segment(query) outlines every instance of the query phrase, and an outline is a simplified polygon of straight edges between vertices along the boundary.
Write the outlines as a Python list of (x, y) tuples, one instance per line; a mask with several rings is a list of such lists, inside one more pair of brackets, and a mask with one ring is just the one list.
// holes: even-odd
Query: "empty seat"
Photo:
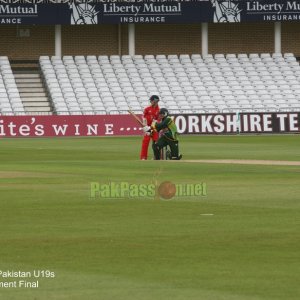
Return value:
[[(114, 55), (110, 56), (66, 57), (61, 58), (56, 57), (40, 59), (42, 71), (48, 77), (49, 91), (55, 95), (70, 93), (73, 88), (80, 104), (81, 113), (89, 113), (89, 109), (104, 109), (108, 112), (115, 111), (123, 114), (126, 107), (131, 107), (136, 110), (141, 109), (148, 103), (147, 99), (151, 94), (158, 93), (161, 97), (162, 104), (175, 111), (187, 111), (201, 99), (203, 109), (223, 111), (229, 111), (241, 109), (247, 110), (258, 109), (262, 110), (265, 102), (271, 101), (270, 97), (274, 96), (279, 108), (284, 106), (283, 97), (295, 101), (300, 94), (300, 88), (296, 87), (296, 83), (300, 84), (300, 68), (293, 55), (276, 55), (252, 53), (249, 57), (245, 54), (219, 54), (203, 56), (199, 54), (187, 55), (189, 54), (149, 55), (122, 56)], [(9, 78), (13, 76), (8, 68), (0, 66), (0, 70)], [(54, 92), (53, 88), (62, 88), (61, 83), (64, 90)], [(108, 101), (106, 97), (111, 97), (113, 101)], [(118, 98), (118, 103), (112, 103)]]

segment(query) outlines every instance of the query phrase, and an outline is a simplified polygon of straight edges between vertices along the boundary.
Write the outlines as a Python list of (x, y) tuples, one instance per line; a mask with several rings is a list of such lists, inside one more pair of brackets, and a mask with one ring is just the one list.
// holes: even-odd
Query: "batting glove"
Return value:
[(144, 133), (149, 132), (151, 131), (151, 127), (149, 126), (145, 126), (144, 125), (143, 130)]

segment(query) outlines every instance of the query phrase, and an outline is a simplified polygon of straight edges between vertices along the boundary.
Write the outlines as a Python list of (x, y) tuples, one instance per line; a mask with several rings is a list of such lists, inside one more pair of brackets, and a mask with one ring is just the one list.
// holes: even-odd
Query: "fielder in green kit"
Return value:
[(165, 107), (159, 110), (159, 117), (161, 121), (150, 126), (146, 126), (143, 128), (144, 132), (148, 132), (155, 131), (162, 133), (159, 139), (153, 144), (152, 149), (153, 147), (154, 156), (156, 160), (160, 160), (160, 153), (162, 148), (168, 145), (171, 151), (169, 159), (174, 160), (179, 160), (183, 157), (179, 153), (177, 128), (172, 118), (168, 116), (168, 111)]

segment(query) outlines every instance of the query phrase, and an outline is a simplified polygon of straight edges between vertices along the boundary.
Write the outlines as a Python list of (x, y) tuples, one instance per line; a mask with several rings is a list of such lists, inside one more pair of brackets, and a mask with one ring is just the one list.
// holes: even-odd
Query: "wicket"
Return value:
[(169, 151), (168, 146), (166, 146), (162, 148), (160, 154), (160, 159), (163, 160), (167, 160), (171, 159), (169, 157), (170, 149)]

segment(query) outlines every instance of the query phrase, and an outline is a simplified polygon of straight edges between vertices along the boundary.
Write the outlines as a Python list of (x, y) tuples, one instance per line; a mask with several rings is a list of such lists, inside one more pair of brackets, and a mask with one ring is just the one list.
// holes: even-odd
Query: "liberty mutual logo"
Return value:
[(236, 4), (231, 0), (224, 1), (222, 0), (211, 0), (212, 6), (213, 6), (215, 10), (214, 15), (214, 23), (236, 23), (241, 21), (240, 18), (240, 14), (242, 10), (239, 9), (238, 4)]
[(87, 3), (77, 4), (75, 4), (75, 1), (71, 1), (70, 5), (69, 3), (69, 7), (71, 10), (71, 24), (74, 25), (83, 25), (94, 24), (98, 24), (98, 15), (99, 11), (96, 11), (95, 5), (91, 5)]

